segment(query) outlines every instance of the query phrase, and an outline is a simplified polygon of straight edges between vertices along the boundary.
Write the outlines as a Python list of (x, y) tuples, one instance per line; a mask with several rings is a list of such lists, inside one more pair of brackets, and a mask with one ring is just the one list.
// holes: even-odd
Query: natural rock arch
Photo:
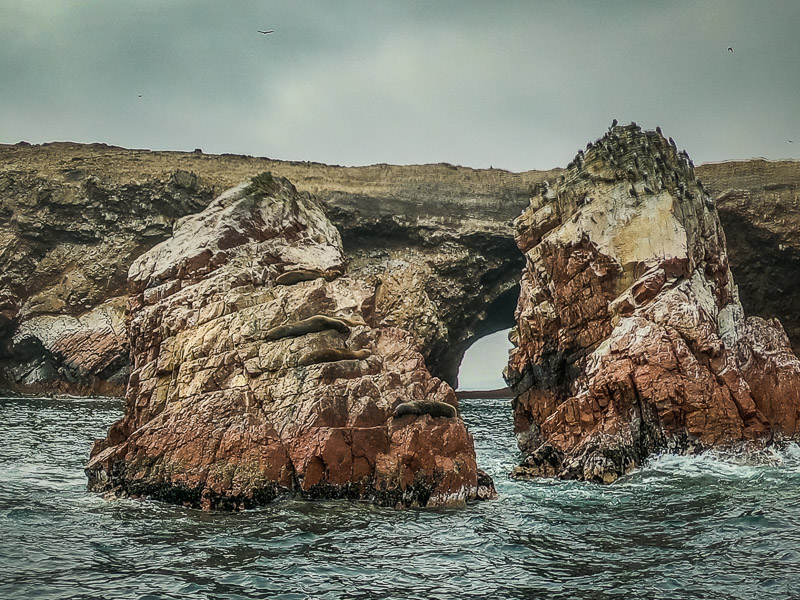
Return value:
[[(524, 263), (514, 243), (512, 221), (528, 206), (534, 185), (545, 180), (556, 181), (563, 169), (510, 173), (501, 169), (483, 170), (440, 164), (433, 165), (345, 167), (242, 156), (132, 150), (100, 144), (55, 144), (0, 146), (0, 214), (8, 217), (0, 221), (0, 388), (39, 393), (124, 394), (128, 351), (124, 333), (125, 276), (133, 259), (167, 237), (177, 219), (200, 210), (217, 194), (266, 169), (291, 180), (300, 190), (310, 192), (326, 203), (327, 213), (342, 233), (345, 250), (354, 268), (375, 278), (392, 259), (428, 266), (423, 279), (429, 283), (429, 299), (446, 329), (420, 338), (431, 371), (454, 383), (460, 359), (488, 305), (518, 282)], [(800, 183), (800, 162), (753, 160), (700, 165), (695, 169), (716, 202), (727, 235), (731, 267), (742, 292), (742, 302), (748, 313), (780, 317), (794, 346), (800, 352), (800, 311), (793, 292), (800, 248), (800, 216), (796, 196)], [(88, 340), (103, 353), (85, 353), (83, 343)]]
[[(394, 357), (401, 362), (413, 356), (414, 369), (423, 375), (399, 386), (392, 377), (385, 389), (400, 394), (412, 392), (418, 396), (437, 394), (455, 405), (453, 391), (432, 375), (454, 384), (464, 351), (478, 336), (507, 326), (510, 309), (516, 296), (520, 294), (520, 313), (544, 305), (536, 293), (525, 295), (525, 280), (541, 276), (536, 271), (541, 266), (523, 256), (513, 238), (512, 219), (529, 206), (516, 235), (520, 248), (526, 252), (531, 248), (530, 242), (577, 215), (591, 200), (568, 193), (565, 198), (556, 198), (554, 214), (541, 213), (553, 200), (545, 189), (543, 204), (533, 184), (544, 179), (555, 179), (556, 172), (517, 174), (502, 172), (483, 173), (446, 165), (394, 168), (383, 165), (354, 170), (303, 163), (276, 163), (276, 168), (301, 183), (300, 189), (315, 192), (324, 203), (327, 218), (338, 227), (343, 243), (337, 250), (343, 257), (335, 263), (358, 289), (347, 312), (370, 323), (369, 327), (376, 332), (397, 332), (395, 340), (403, 348), (401, 353), (381, 346), (377, 338), (371, 341), (378, 353), (369, 352), (369, 356)], [(113, 231), (121, 230), (125, 233), (126, 253), (119, 265), (126, 266), (140, 253), (148, 250), (158, 237), (168, 236), (172, 225), (187, 221), (179, 218), (202, 204), (204, 189), (194, 175), (174, 176), (150, 189), (88, 178), (83, 171), (72, 169), (55, 183), (35, 178), (26, 181), (20, 194), (20, 203), (3, 210), (16, 217), (7, 221), (12, 230), (5, 238), (35, 240), (19, 257), (12, 252), (15, 244), (5, 244), (0, 264), (14, 264), (19, 268), (0, 282), (0, 334), (17, 332), (0, 351), (0, 377), (13, 376), (19, 358), (14, 354), (15, 344), (22, 348), (44, 349), (62, 362), (57, 375), (72, 383), (72, 370), (61, 374), (61, 368), (74, 369), (76, 364), (90, 376), (101, 380), (109, 364), (107, 358), (115, 358), (124, 348), (110, 344), (114, 351), (97, 364), (106, 367), (96, 368), (94, 355), (75, 355), (76, 348), (83, 352), (85, 340), (109, 339), (118, 334), (119, 304), (125, 300), (116, 287), (97, 283), (106, 280), (106, 264), (91, 257), (107, 257), (105, 250)], [(180, 363), (154, 359), (147, 347), (133, 347), (131, 351), (143, 360), (134, 369), (149, 365), (154, 372), (140, 371), (131, 377), (130, 390), (142, 386), (142, 395), (135, 391), (129, 397), (138, 408), (140, 399), (154, 398), (155, 403), (140, 403), (148, 409), (162, 410), (162, 404), (174, 391), (170, 384), (160, 387), (156, 384)], [(645, 302), (666, 284), (671, 285), (672, 269), (681, 272), (681, 262), (660, 265), (651, 273), (641, 265), (634, 265), (620, 277), (612, 273), (613, 288), (634, 283), (641, 286), (633, 290), (635, 302)], [(209, 366), (221, 379), (190, 379), (200, 387), (189, 392), (206, 393), (205, 385), (220, 386), (211, 391), (227, 391), (228, 365), (237, 364), (235, 378), (254, 376), (271, 366), (270, 357), (241, 356), (237, 358), (219, 354)], [(670, 182), (650, 181), (646, 173), (636, 174), (640, 166), (634, 153), (628, 175), (613, 169), (599, 178), (606, 182), (623, 182), (622, 191), (634, 199), (660, 194)], [(565, 349), (547, 355), (557, 360), (542, 363), (518, 361), (510, 372), (519, 395), (535, 390), (535, 379), (543, 368), (558, 371), (576, 358)], [(231, 258), (227, 238), (212, 257), (204, 252), (185, 256), (186, 261), (175, 263), (174, 285), (195, 285), (194, 277), (185, 278), (182, 270), (200, 266), (209, 270), (197, 274), (203, 277)], [(112, 430), (107, 446), (97, 447), (95, 455), (98, 479), (102, 485), (106, 473), (113, 474), (119, 443), (118, 435), (126, 436), (133, 433), (124, 427)], [(160, 276), (148, 277), (145, 288), (136, 290), (130, 306), (157, 304), (176, 292), (176, 288), (166, 285)], [(612, 458), (604, 455), (599, 463), (594, 455), (581, 464), (583, 477), (606, 479), (605, 474), (616, 475), (628, 468), (629, 464), (605, 464)], [(789, 351), (784, 339), (777, 333), (748, 358), (750, 373), (770, 372), (757, 362), (777, 348), (782, 358)], [(235, 294), (203, 308), (201, 317), (213, 320), (248, 307), (237, 303), (243, 299)], [(590, 179), (598, 174), (583, 170), (583, 162), (599, 151), (578, 154), (566, 173), (569, 178)], [(74, 224), (62, 214), (84, 201), (94, 216), (81, 222), (75, 232), (70, 229)], [(469, 480), (457, 484), (457, 497), (462, 499), (479, 493), (480, 474), (471, 469)], [(721, 234), (714, 234), (720, 222), (704, 222), (702, 238), (712, 241), (711, 256), (719, 254)], [(362, 413), (367, 421), (384, 419), (400, 396), (382, 397), (379, 412)], [(709, 208), (714, 204), (700, 184), (694, 181), (693, 164), (679, 168), (692, 174), (683, 181), (702, 194), (702, 202)], [(584, 258), (597, 250), (591, 239), (580, 239), (566, 244)], [(705, 260), (712, 268), (709, 277), (728, 281), (727, 262)], [(563, 459), (569, 449), (556, 449), (562, 457), (531, 467), (551, 466), (555, 471), (566, 465), (568, 476), (577, 476)], [(174, 198), (175, 211), (170, 215), (157, 214), (159, 193)], [(135, 207), (130, 214), (125, 213), (122, 227), (107, 209), (109, 203)], [(253, 276), (243, 262), (244, 270), (228, 272), (222, 284), (239, 287), (241, 277)], [(453, 431), (458, 434), (465, 464), (472, 460), (469, 448), (471, 443), (464, 430), (457, 427)], [(61, 292), (74, 289), (76, 280), (85, 282), (82, 295), (67, 294), (68, 311), (60, 310)], [(765, 432), (767, 423), (752, 425), (757, 417), (742, 404), (749, 431)], [(316, 482), (324, 481), (313, 459), (302, 466)], [(232, 411), (241, 403), (249, 410), (250, 396), (243, 394), (227, 400)], [(657, 171), (651, 161), (664, 165), (664, 153), (658, 157), (647, 157), (647, 170), (652, 174)], [(746, 334), (758, 336), (763, 331), (780, 332), (777, 326), (757, 326)], [(135, 338), (143, 344), (161, 344), (158, 335), (145, 335)], [(664, 146), (664, 140), (647, 139), (639, 158), (644, 160), (648, 145)], [(19, 189), (15, 180), (4, 175), (1, 189)], [(223, 487), (230, 485), (224, 468), (213, 482)], [(320, 380), (336, 379), (337, 369), (325, 367)], [(789, 376), (782, 378), (780, 386), (797, 391), (798, 387)], [(754, 377), (748, 384), (766, 389), (770, 382)], [(341, 394), (342, 398), (361, 400), (366, 387), (356, 393)], [(253, 242), (259, 243), (260, 228), (257, 223), (252, 226)], [(348, 373), (358, 375), (361, 368), (378, 368), (378, 361), (374, 361)], [(334, 485), (345, 485), (335, 493), (350, 494), (345, 478)], [(344, 348), (354, 357), (361, 361), (362, 349)], [(625, 316), (629, 307), (620, 303), (613, 311)], [(20, 208), (30, 205), (38, 208), (33, 217)], [(700, 349), (714, 359), (717, 346)], [(285, 233), (288, 241), (299, 230), (289, 226)], [(73, 241), (70, 254), (62, 243), (66, 236)], [(323, 294), (319, 299), (328, 307), (334, 298)], [(558, 340), (560, 323), (548, 332)], [(333, 179), (320, 187), (320, 173)], [(158, 352), (173, 358), (172, 349), (166, 347)], [(413, 495), (402, 502), (428, 501)], [(226, 341), (218, 335), (208, 335), (208, 341)], [(306, 316), (301, 309), (291, 315), (301, 320)], [(667, 150), (669, 162), (676, 163), (673, 150)], [(442, 502), (446, 502), (450, 492), (440, 490)], [(584, 415), (578, 410), (571, 410), (571, 419)], [(338, 453), (342, 446), (332, 443), (331, 452)], [(516, 290), (523, 272), (522, 295)], [(93, 219), (105, 224), (105, 228), (93, 226)], [(309, 409), (308, 418), (313, 419), (318, 412)], [(138, 213), (139, 207), (150, 211), (144, 216)], [(309, 239), (311, 249), (321, 240)], [(547, 316), (548, 327), (558, 320)], [(308, 265), (287, 261), (306, 270)], [(218, 499), (212, 495), (207, 498), (212, 505)], [(23, 376), (32, 372), (23, 364)], [(549, 268), (563, 269), (556, 261)], [(373, 493), (364, 487), (357, 494)], [(97, 383), (88, 378), (89, 390)], [(351, 423), (348, 427), (361, 428), (361, 424)], [(258, 302), (268, 303), (272, 299), (265, 297)], [(331, 420), (330, 426), (334, 429), (340, 426)], [(78, 365), (74, 358), (87, 359)], [(403, 366), (397, 373), (409, 373)], [(528, 443), (525, 450), (537, 450)], [(277, 323), (281, 317), (276, 313), (273, 320)], [(78, 190), (71, 184), (81, 182)], [(197, 324), (189, 322), (188, 331)], [(639, 461), (641, 453), (631, 458)], [(584, 349), (592, 352), (590, 343)], [(568, 252), (561, 257), (569, 260)], [(519, 342), (519, 332), (513, 336)], [(438, 485), (434, 478), (429, 484)]]
[(342, 233), (343, 243), (351, 268), (376, 286), (376, 304), (374, 309), (379, 319), (387, 324), (400, 326), (413, 334), (420, 345), (430, 372), (455, 387), (460, 364), (468, 347), (482, 336), (514, 326), (513, 315), (519, 293), (519, 281), (526, 261), (513, 239), (512, 211), (520, 208), (520, 202), (509, 208), (509, 219), (501, 222), (467, 214), (436, 226), (420, 224), (414, 216), (365, 215), (357, 204), (345, 212), (339, 206), (329, 210), (329, 215)]

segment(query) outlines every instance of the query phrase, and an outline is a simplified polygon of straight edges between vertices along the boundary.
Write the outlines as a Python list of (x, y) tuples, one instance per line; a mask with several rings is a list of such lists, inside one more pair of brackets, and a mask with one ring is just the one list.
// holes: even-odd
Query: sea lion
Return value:
[(334, 317), (350, 327), (363, 326), (367, 325), (363, 319), (354, 319), (343, 317), (338, 316)]
[(338, 276), (338, 272), (332, 271), (324, 271), (316, 269), (297, 269), (295, 270), (287, 271), (277, 276), (275, 281), (277, 285), (293, 285), (300, 282), (323, 278), (327, 281), (331, 281)]
[(436, 417), (455, 418), (457, 414), (456, 408), (450, 404), (438, 401), (433, 401), (424, 400), (420, 401), (415, 401), (399, 404), (395, 409), (393, 415), (395, 418), (406, 415), (423, 415), (427, 414)]
[(346, 360), (362, 360), (367, 358), (372, 355), (369, 349), (363, 349), (354, 351), (349, 349), (325, 348), (309, 352), (302, 356), (298, 361), (298, 365), (302, 366)]
[(297, 337), (309, 333), (322, 331), (332, 329), (347, 335), (350, 331), (348, 325), (339, 319), (323, 315), (316, 315), (311, 317), (297, 322), (275, 327), (270, 329), (266, 332), (265, 339), (269, 341), (273, 341), (288, 337)]

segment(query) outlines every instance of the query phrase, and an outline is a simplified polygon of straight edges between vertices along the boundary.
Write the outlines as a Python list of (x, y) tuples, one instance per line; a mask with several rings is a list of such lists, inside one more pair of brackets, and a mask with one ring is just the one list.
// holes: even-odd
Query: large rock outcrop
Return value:
[(173, 223), (182, 216), (199, 211), (211, 201), (213, 189), (199, 183), (194, 174), (174, 168), (142, 182), (132, 178), (116, 182), (108, 175), (109, 163), (103, 166), (102, 153), (110, 149), (102, 146), (86, 146), (88, 158), (99, 162), (87, 170), (82, 158), (52, 151), (31, 165), (31, 146), (3, 148), (0, 172), (0, 388), (37, 393), (56, 392), (123, 395), (128, 375), (128, 346), (124, 322), (127, 269), (136, 257), (170, 235)]
[(745, 317), (728, 263), (725, 239), (713, 200), (696, 179), (690, 158), (658, 132), (644, 132), (634, 124), (615, 128), (578, 155), (556, 186), (541, 186), (525, 212), (516, 221), (518, 245), (526, 256), (507, 378), (515, 393), (514, 411), (517, 439), (527, 458), (514, 474), (524, 477), (543, 475), (611, 482), (659, 450), (687, 451), (708, 447), (764, 442), (800, 434), (800, 365), (779, 322)]
[[(451, 387), (428, 372), (416, 341), (407, 331), (380, 323), (375, 315), (376, 287), (361, 279), (345, 275), (345, 261), (339, 233), (312, 198), (298, 193), (288, 181), (264, 174), (221, 195), (201, 213), (179, 220), (172, 237), (138, 258), (129, 269), (131, 369), (124, 418), (112, 426), (106, 439), (96, 442), (87, 470), (91, 489), (135, 496), (146, 496), (208, 508), (243, 508), (266, 502), (287, 491), (308, 497), (362, 499), (389, 506), (456, 504), (491, 494), (491, 482), (478, 471), (472, 439), (460, 417), (444, 417), (459, 405)], [(434, 414), (392, 416), (398, 404), (426, 401)]]
[(800, 271), (800, 161), (755, 159), (748, 161), (731, 161), (697, 166), (697, 175), (714, 200), (725, 232), (731, 268), (740, 291), (740, 298), (746, 313), (767, 318), (779, 318), (791, 341), (795, 353), (800, 355), (800, 279), (796, 276)]

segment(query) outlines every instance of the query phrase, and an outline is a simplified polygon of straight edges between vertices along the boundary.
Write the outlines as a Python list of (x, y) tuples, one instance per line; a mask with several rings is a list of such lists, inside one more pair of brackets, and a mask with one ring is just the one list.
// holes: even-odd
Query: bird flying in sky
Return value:
[(274, 32), (274, 30), (268, 30), (266, 31), (258, 30), (258, 33), (265, 34), (270, 34)]
[(729, 53), (733, 53), (734, 51), (733, 47), (728, 47), (728, 51)]

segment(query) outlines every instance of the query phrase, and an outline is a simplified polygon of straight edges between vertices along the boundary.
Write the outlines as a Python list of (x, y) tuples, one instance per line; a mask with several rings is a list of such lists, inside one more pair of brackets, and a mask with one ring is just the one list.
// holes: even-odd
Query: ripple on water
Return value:
[(91, 444), (121, 414), (121, 402), (107, 399), (0, 399), (0, 422), (5, 424), (0, 450), (0, 597), (17, 598), (333, 598), (701, 598), (797, 598), (800, 578), (800, 450), (796, 446), (766, 454), (758, 461), (712, 454), (695, 457), (662, 456), (611, 486), (545, 480), (524, 483), (506, 477), (519, 458), (512, 433), (510, 403), (493, 400), (462, 401), (462, 412), (474, 436), (480, 464), (495, 478), (501, 498), (459, 510), (389, 510), (356, 503), (283, 500), (264, 508), (239, 514), (207, 513), (145, 501), (107, 500), (86, 492), (83, 468)]

